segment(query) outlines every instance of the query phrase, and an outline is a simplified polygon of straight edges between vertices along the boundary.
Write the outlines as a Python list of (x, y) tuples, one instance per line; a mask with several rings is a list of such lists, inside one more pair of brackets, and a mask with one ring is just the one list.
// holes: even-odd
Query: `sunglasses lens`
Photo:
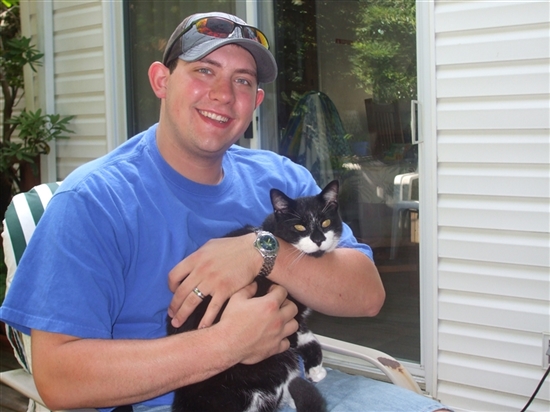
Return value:
[(266, 48), (269, 48), (269, 44), (264, 34), (258, 30), (254, 30), (256, 31), (256, 40)]
[(241, 29), (242, 37), (256, 41), (263, 45), (264, 47), (269, 48), (268, 41), (264, 34), (254, 27), (241, 25), (226, 19), (214, 17), (207, 18), (204, 18), (199, 20), (194, 23), (197, 31), (202, 34), (218, 38), (227, 38), (234, 32), (236, 25)]
[(205, 18), (198, 21), (195, 25), (198, 32), (202, 34), (208, 35), (214, 37), (223, 38), (227, 38), (233, 31), (235, 27), (234, 23), (228, 20), (216, 18)]
[(264, 47), (268, 48), (268, 45), (266, 37), (258, 30), (252, 27), (246, 26), (245, 25), (242, 29), (242, 34), (244, 38), (250, 39), (258, 42), (264, 46)]

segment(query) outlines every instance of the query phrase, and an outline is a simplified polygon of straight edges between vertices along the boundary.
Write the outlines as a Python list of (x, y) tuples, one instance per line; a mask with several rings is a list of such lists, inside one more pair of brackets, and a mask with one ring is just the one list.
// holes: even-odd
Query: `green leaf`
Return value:
[[(34, 111), (23, 110), (20, 115), (9, 118), (8, 123), (15, 125), (18, 131), (19, 143), (8, 142), (2, 145), (1, 152), (3, 159), (0, 163), (0, 171), (4, 171), (13, 164), (23, 160), (29, 161), (41, 154), (48, 154), (50, 150), (49, 142), (55, 139), (60, 139), (69, 138), (68, 134), (75, 133), (68, 128), (68, 124), (75, 116), (62, 116), (58, 114), (42, 114), (42, 109)], [(11, 155), (12, 160), (9, 159)]]

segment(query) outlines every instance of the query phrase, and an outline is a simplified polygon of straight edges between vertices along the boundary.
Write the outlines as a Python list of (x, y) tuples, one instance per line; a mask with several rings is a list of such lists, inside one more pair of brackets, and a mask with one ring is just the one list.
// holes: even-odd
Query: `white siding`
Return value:
[[(550, 73), (550, 8), (548, 2), (470, 1), (455, 2), (436, 1), (434, 14), (436, 75), (438, 175), (438, 321), (437, 396), (444, 402), (460, 409), (476, 411), (516, 411), (522, 408), (542, 377), (542, 332), (550, 330)], [(550, 411), (550, 384), (546, 382), (529, 411)]]
[[(47, 90), (54, 90), (54, 112), (63, 115), (76, 115), (69, 127), (75, 131), (68, 140), (59, 140), (56, 145), (57, 179), (63, 179), (78, 166), (102, 155), (108, 152), (107, 131), (107, 96), (110, 92), (106, 92), (105, 49), (111, 46), (105, 45), (104, 26), (104, 14), (108, 4), (98, 0), (80, 0), (76, 1), (54, 0), (49, 7), (45, 7), (44, 3), (22, 0), (22, 19), (28, 26), (27, 31), (37, 36), (39, 48), (52, 38), (53, 48), (52, 55), (45, 55), (44, 61), (53, 61), (53, 87), (48, 84), (52, 79), (46, 79), (42, 68), (25, 86), (27, 105), (44, 108)], [(45, 21), (52, 21), (53, 32), (49, 32)]]
[(59, 178), (63, 178), (78, 166), (107, 153), (104, 55), (103, 18), (102, 1), (53, 1), (53, 16), (55, 72), (56, 109), (58, 113), (77, 115), (72, 124), (75, 134), (68, 140), (58, 142), (57, 149)]

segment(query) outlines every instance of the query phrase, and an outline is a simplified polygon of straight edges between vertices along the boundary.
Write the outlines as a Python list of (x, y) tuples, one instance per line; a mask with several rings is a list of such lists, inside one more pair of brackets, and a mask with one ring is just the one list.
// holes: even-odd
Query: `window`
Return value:
[(339, 178), (341, 186), (341, 214), (358, 238), (371, 246), (387, 293), (386, 304), (376, 318), (334, 318), (314, 313), (309, 322), (311, 329), (320, 334), (386, 351), (396, 357), (420, 363), (419, 267), (417, 146), (413, 144), (411, 133), (411, 103), (416, 97), (416, 43), (414, 2), (392, 1), (345, 1), (285, 0), (272, 3), (261, 2), (260, 14), (265, 22), (271, 21), (274, 49), (280, 72), (275, 86), (268, 90), (271, 94), (262, 108), (261, 123), (267, 118), (276, 124), (277, 135), (262, 128), (262, 146), (275, 150), (308, 167), (321, 186), (333, 178)]

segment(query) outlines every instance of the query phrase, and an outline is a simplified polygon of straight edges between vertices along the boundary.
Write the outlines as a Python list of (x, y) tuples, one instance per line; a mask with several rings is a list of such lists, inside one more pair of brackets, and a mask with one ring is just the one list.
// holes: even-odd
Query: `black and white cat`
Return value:
[[(299, 324), (298, 332), (290, 336), (291, 348), (283, 353), (273, 356), (253, 365), (238, 364), (221, 373), (201, 382), (176, 389), (172, 412), (274, 412), (279, 407), (287, 403), (296, 408), (298, 412), (322, 412), (326, 410), (325, 402), (320, 393), (310, 381), (317, 382), (325, 377), (326, 372), (322, 365), (322, 354), (320, 344), (306, 326), (305, 319), (310, 311), (306, 306), (297, 301), (289, 295), (288, 298), (298, 306), (297, 320)], [(263, 221), (262, 228), (296, 247), (299, 253), (319, 257), (337, 247), (342, 231), (342, 223), (338, 210), (338, 181), (331, 181), (319, 195), (292, 199), (276, 188), (270, 191), (274, 212)], [(176, 330), (169, 325), (169, 334), (179, 333), (196, 329), (210, 301), (210, 297), (206, 297), (181, 327)], [(255, 279), (258, 284), (257, 296), (264, 296), (273, 283), (267, 278), (259, 276)], [(257, 228), (248, 226), (231, 233), (227, 236), (237, 236), (252, 232)], [(221, 318), (222, 308), (216, 322)]]

